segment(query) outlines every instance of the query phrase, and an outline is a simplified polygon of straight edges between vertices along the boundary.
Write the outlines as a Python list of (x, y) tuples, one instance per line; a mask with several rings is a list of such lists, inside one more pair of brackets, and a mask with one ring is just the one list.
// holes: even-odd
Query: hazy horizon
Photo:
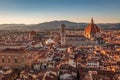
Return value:
[(65, 20), (73, 22), (78, 22), (89, 23), (92, 16), (94, 19), (95, 23), (120, 23), (120, 4), (119, 6), (120, 0), (108, 0), (110, 1), (104, 0), (0, 0), (0, 24), (36, 24), (40, 23), (53, 21), (57, 20), (58, 21)]
[[(18, 25), (16, 24), (27, 25), (35, 25), (44, 23), (56, 21), (67, 21), (75, 23), (86, 23), (86, 24), (90, 23), (90, 21), (88, 22), (78, 22), (66, 20), (51, 20), (53, 21), (49, 21), (37, 23), (30, 24), (29, 22), (29, 24), (23, 23), (5, 23), (1, 24), (0, 22), (0, 25), (5, 25), (14, 24)], [(115, 24), (120, 23), (120, 22), (112, 22), (104, 23), (106, 22), (100, 23), (98, 23), (95, 21), (94, 20), (95, 24)]]

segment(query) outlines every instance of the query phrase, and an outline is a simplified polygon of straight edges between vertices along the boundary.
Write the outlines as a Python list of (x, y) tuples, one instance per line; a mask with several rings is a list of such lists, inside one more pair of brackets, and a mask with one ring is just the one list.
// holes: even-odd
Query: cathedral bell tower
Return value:
[(61, 24), (61, 34), (60, 32), (61, 40), (61, 45), (65, 45), (66, 43), (66, 38), (65, 40), (66, 35), (65, 28), (65, 24)]

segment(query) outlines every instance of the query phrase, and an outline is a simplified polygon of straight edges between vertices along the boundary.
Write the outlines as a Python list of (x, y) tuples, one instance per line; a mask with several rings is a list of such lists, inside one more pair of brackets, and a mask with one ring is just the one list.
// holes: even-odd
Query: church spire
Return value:
[(93, 16), (91, 19), (91, 24), (93, 24), (94, 23)]

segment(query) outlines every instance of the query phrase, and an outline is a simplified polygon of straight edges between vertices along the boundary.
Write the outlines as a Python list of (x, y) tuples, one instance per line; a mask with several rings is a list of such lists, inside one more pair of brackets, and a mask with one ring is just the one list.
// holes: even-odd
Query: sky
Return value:
[(66, 20), (76, 22), (90, 22), (91, 17), (93, 17), (95, 22), (98, 23), (116, 23), (120, 22), (120, 0), (0, 0), (0, 24), (14, 24), (12, 23), (21, 24), (37, 24), (39, 23), (52, 21), (56, 20), (60, 21), (61, 20)]

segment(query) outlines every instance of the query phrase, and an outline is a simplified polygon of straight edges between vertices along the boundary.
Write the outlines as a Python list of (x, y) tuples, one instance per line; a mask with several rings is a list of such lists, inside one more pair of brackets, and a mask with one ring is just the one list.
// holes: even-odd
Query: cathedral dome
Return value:
[(32, 35), (36, 35), (36, 32), (35, 31), (31, 31), (30, 34)]
[(100, 30), (97, 26), (98, 25), (94, 24), (93, 17), (91, 20), (91, 24), (90, 22), (84, 31), (84, 35), (88, 38), (91, 38), (92, 37), (101, 31)]

